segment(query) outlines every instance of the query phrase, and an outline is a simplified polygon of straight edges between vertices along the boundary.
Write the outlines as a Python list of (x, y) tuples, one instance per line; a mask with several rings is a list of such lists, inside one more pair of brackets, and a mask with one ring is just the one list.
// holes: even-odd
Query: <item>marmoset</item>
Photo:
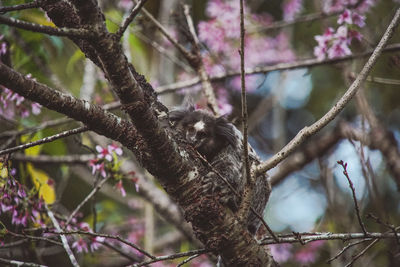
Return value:
[[(206, 190), (213, 190), (210, 192), (218, 192), (221, 196), (220, 200), (222, 204), (228, 206), (233, 212), (237, 212), (242, 200), (243, 191), (245, 186), (245, 169), (242, 158), (243, 137), (240, 131), (223, 117), (216, 117), (204, 110), (195, 110), (193, 106), (187, 108), (174, 110), (169, 113), (169, 117), (173, 127), (178, 133), (180, 137), (191, 145), (210, 163), (213, 168), (206, 176), (207, 182)], [(262, 216), (266, 204), (271, 190), (269, 182), (265, 174), (256, 178), (256, 183), (254, 195), (252, 199), (252, 206), (257, 213)], [(253, 236), (257, 231), (261, 222), (250, 210), (246, 227)], [(249, 154), (250, 166), (257, 164), (260, 162), (254, 150), (249, 146)], [(239, 194), (238, 198), (216, 172), (225, 178)]]

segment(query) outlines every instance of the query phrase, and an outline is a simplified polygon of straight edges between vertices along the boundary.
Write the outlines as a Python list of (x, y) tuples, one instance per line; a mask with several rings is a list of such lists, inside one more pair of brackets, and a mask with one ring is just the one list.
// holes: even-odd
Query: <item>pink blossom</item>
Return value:
[(359, 40), (357, 41), (361, 41), (363, 37), (363, 36), (359, 31), (355, 30), (349, 30), (348, 33), (349, 39), (353, 40), (354, 39)]
[(89, 161), (89, 166), (92, 168), (92, 172), (93, 176), (97, 171), (99, 171), (101, 175), (105, 178), (107, 174), (106, 174), (104, 162), (100, 163), (99, 164), (97, 159), (93, 159)]
[(109, 161), (111, 162), (112, 160), (112, 155), (108, 149), (106, 148), (102, 148), (101, 146), (97, 145), (96, 144), (96, 149), (99, 154), (98, 153), (98, 158), (104, 158)]
[(99, 249), (100, 245), (104, 242), (105, 238), (103, 237), (97, 236), (93, 238), (91, 238), (90, 249), (93, 252), (98, 249)]
[(7, 52), (7, 44), (6, 42), (2, 42), (0, 48), (0, 55), (8, 53)]
[(111, 153), (112, 152), (114, 151), (117, 155), (121, 156), (123, 153), (122, 149), (118, 146), (115, 144), (110, 144), (112, 145), (108, 145), (108, 149)]
[(80, 222), (78, 225), (79, 228), (84, 231), (88, 232), (92, 232), (92, 230), (89, 224), (85, 222)]
[(340, 26), (337, 30), (335, 35), (334, 36), (335, 38), (340, 40), (343, 41), (347, 41), (345, 42), (349, 43), (348, 36), (348, 27), (346, 26)]
[(328, 52), (328, 58), (331, 59), (348, 55), (352, 54), (351, 53), (351, 51), (347, 45), (347, 44), (348, 43), (338, 40), (333, 43), (332, 47), (328, 49), (327, 54)]
[(133, 6), (133, 1), (131, 0), (120, 0), (118, 4), (118, 8), (119, 7), (126, 10), (130, 10)]
[(353, 24), (352, 15), (350, 10), (346, 9), (339, 17), (337, 21), (338, 24), (342, 24), (344, 23), (349, 24)]
[(32, 103), (31, 105), (32, 113), (35, 115), (37, 115), (41, 113), (41, 110), (42, 106), (40, 104), (36, 103)]
[(4, 213), (11, 210), (13, 207), (12, 205), (7, 205), (3, 203), (0, 203), (0, 207), (2, 212)]
[(274, 258), (278, 263), (282, 263), (288, 261), (293, 255), (291, 251), (293, 246), (292, 244), (284, 243), (282, 244), (278, 244), (270, 245), (271, 253)]
[(284, 19), (285, 21), (289, 21), (293, 20), (296, 16), (298, 14), (302, 11), (303, 5), (303, 0), (289, 0), (285, 2), (283, 6), (283, 13)]
[(126, 192), (123, 186), (122, 180), (119, 180), (117, 184), (115, 185), (116, 189), (118, 189), (123, 197), (127, 196), (126, 195)]
[(365, 16), (363, 15), (358, 14), (357, 12), (353, 12), (352, 16), (352, 20), (354, 24), (359, 26), (361, 28), (365, 26)]
[(315, 261), (320, 253), (318, 251), (323, 245), (325, 242), (324, 240), (320, 240), (308, 244), (300, 249), (300, 250), (296, 252), (295, 256), (295, 260), (300, 263), (303, 264), (309, 264), (315, 262)]
[(232, 113), (233, 108), (231, 104), (229, 102), (228, 95), (229, 97), (228, 91), (227, 93), (226, 89), (220, 88), (217, 92), (217, 102), (218, 106), (220, 109), (220, 113), (224, 115), (228, 115)]
[(80, 237), (79, 240), (76, 241), (72, 244), (72, 248), (75, 248), (78, 253), (84, 252), (83, 251), (87, 253), (88, 251), (87, 243), (85, 242), (83, 238)]

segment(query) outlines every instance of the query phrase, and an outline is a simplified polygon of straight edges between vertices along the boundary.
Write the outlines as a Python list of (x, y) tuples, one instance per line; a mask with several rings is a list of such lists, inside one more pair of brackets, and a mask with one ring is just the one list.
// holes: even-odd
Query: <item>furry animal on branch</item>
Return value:
[[(188, 108), (175, 110), (169, 113), (169, 117), (173, 127), (178, 133), (178, 135), (191, 145), (207, 160), (212, 167), (211, 171), (206, 176), (206, 180), (205, 191), (219, 194), (221, 203), (229, 207), (233, 212), (237, 212), (241, 202), (245, 184), (245, 170), (242, 158), (243, 137), (240, 131), (223, 117), (216, 117), (204, 110), (195, 110), (193, 106)], [(252, 200), (252, 206), (256, 212), (262, 216), (266, 204), (271, 190), (269, 182), (266, 175), (261, 175), (256, 178), (256, 182), (255, 191)], [(261, 223), (254, 213), (250, 211), (248, 216), (247, 227), (250, 233), (254, 235), (257, 231)], [(254, 151), (249, 144), (249, 158), (251, 166), (258, 164), (259, 159)], [(224, 177), (240, 196), (237, 196), (221, 178), (220, 176)]]

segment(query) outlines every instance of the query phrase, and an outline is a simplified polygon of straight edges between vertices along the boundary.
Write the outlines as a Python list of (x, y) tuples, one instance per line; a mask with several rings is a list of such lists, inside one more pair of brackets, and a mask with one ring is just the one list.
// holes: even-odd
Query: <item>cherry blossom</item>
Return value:
[(88, 247), (86, 242), (81, 236), (79, 239), (72, 244), (72, 248), (75, 248), (78, 253), (85, 252), (87, 253), (88, 251)]
[(111, 162), (113, 158), (112, 159), (112, 155), (108, 149), (106, 148), (101, 147), (100, 145), (96, 145), (96, 149), (99, 154), (96, 156), (100, 159), (104, 158), (109, 161)]
[(108, 149), (110, 152), (114, 152), (119, 156), (121, 156), (123, 153), (122, 149), (118, 146), (115, 144), (110, 144), (112, 145), (108, 145)]

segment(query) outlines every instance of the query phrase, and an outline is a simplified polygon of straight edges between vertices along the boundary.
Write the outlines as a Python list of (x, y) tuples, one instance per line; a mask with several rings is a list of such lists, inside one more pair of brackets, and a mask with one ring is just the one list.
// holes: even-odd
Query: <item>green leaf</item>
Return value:
[(74, 70), (75, 66), (75, 65), (79, 60), (83, 60), (85, 58), (83, 52), (80, 50), (78, 48), (69, 60), (66, 67), (66, 73), (68, 74), (72, 74)]

